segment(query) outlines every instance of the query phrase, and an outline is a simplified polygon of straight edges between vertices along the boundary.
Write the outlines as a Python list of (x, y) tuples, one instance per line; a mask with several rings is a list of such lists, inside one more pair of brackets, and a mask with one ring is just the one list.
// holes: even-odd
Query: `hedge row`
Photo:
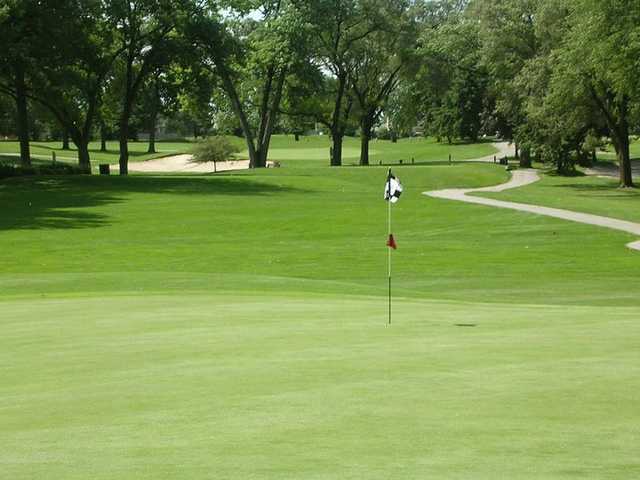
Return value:
[(39, 175), (74, 175), (86, 173), (77, 166), (61, 163), (37, 165), (26, 167), (8, 164), (0, 164), (0, 179), (3, 178)]

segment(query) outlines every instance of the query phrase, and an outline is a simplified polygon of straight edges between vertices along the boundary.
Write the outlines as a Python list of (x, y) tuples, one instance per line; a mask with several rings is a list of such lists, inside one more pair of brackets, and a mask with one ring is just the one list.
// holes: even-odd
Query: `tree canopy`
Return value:
[(47, 2), (2, 0), (0, 8), (0, 80), (0, 110), (3, 128), (20, 139), (22, 164), (30, 163), (29, 142), (35, 115), (50, 135), (72, 140), (78, 148), (80, 166), (87, 172), (91, 167), (88, 143), (94, 137), (119, 139), (121, 175), (128, 172), (128, 141), (142, 130), (148, 132), (152, 152), (159, 122), (184, 135), (235, 134), (244, 136), (251, 167), (265, 167), (273, 133), (325, 130), (331, 137), (330, 166), (342, 165), (342, 142), (345, 135), (361, 136), (360, 164), (368, 164), (368, 142), (379, 133), (395, 140), (399, 136), (421, 134), (434, 136), (441, 141), (475, 141), (482, 136), (497, 136), (516, 143), (521, 165), (528, 166), (535, 160), (553, 164), (562, 174), (593, 161), (596, 146), (609, 141), (615, 148), (622, 186), (633, 185), (628, 139), (640, 129), (640, 3), (630, 0), (162, 0), (53, 1)]

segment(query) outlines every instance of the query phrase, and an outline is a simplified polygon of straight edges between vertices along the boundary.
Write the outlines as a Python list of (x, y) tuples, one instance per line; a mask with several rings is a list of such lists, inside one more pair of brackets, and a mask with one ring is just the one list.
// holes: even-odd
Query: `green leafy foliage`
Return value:
[(234, 154), (239, 153), (241, 150), (239, 146), (223, 136), (213, 136), (199, 142), (193, 147), (193, 161), (198, 162), (221, 162), (231, 160)]

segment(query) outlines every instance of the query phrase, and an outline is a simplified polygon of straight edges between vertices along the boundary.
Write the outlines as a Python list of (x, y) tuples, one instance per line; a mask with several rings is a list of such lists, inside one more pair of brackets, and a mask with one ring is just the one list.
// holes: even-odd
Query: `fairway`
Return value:
[[(386, 140), (374, 140), (371, 144), (371, 163), (398, 163), (402, 160), (406, 164), (413, 160), (418, 163), (447, 163), (450, 154), (453, 161), (485, 157), (496, 153), (496, 149), (489, 143), (475, 143), (457, 142), (452, 144), (440, 143), (431, 138), (416, 137), (401, 139), (396, 143)], [(295, 142), (292, 135), (274, 135), (269, 152), (269, 159), (281, 162), (284, 166), (307, 167), (311, 165), (318, 167), (328, 165), (331, 142), (329, 136), (301, 136), (299, 141)], [(144, 142), (129, 142), (131, 162), (143, 161), (177, 154), (190, 153), (198, 140), (174, 142), (156, 142), (156, 154), (147, 154), (148, 143)], [(77, 151), (72, 144), (70, 151), (61, 150), (61, 142), (33, 142), (31, 146), (32, 154), (36, 163), (50, 162), (55, 151), (57, 161), (68, 163), (77, 163)], [(99, 142), (92, 142), (89, 146), (94, 171), (99, 163), (117, 164), (119, 156), (117, 142), (107, 142), (107, 152), (101, 152)], [(357, 165), (360, 153), (360, 140), (353, 137), (345, 137), (343, 151), (344, 165)], [(17, 159), (19, 150), (18, 141), (0, 141), (0, 159)], [(242, 150), (235, 157), (242, 160), (248, 158), (245, 141), (238, 137), (227, 137)]]
[[(631, 235), (561, 220), (425, 197), (422, 191), (498, 184), (509, 178), (504, 169), (487, 163), (395, 167), (406, 193), (394, 208), (394, 229), (399, 247), (394, 254), (394, 324), (386, 326), (386, 204), (382, 199), (385, 167), (329, 169), (315, 165), (205, 176), (14, 178), (0, 183), (3, 214), (0, 218), (0, 348), (3, 368), (0, 401), (0, 464), (6, 478), (257, 478), (261, 479), (336, 478), (593, 478), (628, 479), (640, 475), (635, 446), (640, 427), (635, 399), (640, 388), (637, 348), (640, 331), (640, 255), (623, 248)], [(617, 195), (601, 199), (614, 210), (631, 210), (633, 203)], [(545, 183), (525, 188), (551, 188)]]

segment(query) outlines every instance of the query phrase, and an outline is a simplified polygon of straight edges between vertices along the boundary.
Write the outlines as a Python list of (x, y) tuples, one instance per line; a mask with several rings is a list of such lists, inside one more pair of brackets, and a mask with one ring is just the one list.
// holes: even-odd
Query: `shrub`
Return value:
[(7, 163), (0, 163), (0, 179), (2, 178), (37, 175), (73, 175), (85, 173), (80, 167), (63, 163), (49, 164), (34, 165), (30, 167), (23, 167), (18, 165)]
[(232, 143), (227, 137), (221, 136), (214, 136), (199, 142), (193, 149), (193, 161), (198, 162), (221, 162), (230, 160), (233, 154), (241, 151), (240, 147)]

